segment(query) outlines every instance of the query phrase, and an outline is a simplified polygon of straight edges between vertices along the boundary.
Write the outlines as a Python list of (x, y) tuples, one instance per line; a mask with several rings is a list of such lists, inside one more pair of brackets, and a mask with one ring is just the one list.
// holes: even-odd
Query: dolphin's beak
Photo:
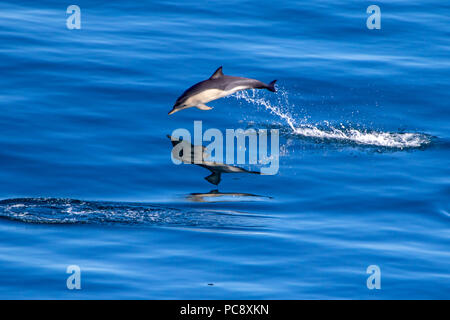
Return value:
[(180, 110), (178, 108), (177, 110), (174, 106), (173, 109), (167, 114), (170, 115)]

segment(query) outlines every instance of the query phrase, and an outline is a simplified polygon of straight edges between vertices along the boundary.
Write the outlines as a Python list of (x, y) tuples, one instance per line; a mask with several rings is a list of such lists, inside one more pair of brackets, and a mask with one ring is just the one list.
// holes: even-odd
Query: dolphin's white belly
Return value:
[(251, 88), (248, 86), (238, 86), (231, 89), (232, 90), (225, 91), (226, 93), (226, 95), (230, 95), (236, 92), (241, 90), (245, 90)]
[(195, 106), (199, 104), (204, 104), (211, 101), (230, 95), (237, 91), (247, 89), (249, 88), (246, 86), (239, 86), (229, 90), (211, 89), (205, 90), (187, 99), (185, 103), (188, 105)]

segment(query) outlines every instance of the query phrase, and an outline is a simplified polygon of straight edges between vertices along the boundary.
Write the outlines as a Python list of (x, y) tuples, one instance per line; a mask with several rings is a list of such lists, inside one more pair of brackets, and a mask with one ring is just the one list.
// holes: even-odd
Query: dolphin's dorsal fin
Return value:
[(221, 65), (213, 74), (209, 79), (217, 79), (223, 76), (222, 67)]

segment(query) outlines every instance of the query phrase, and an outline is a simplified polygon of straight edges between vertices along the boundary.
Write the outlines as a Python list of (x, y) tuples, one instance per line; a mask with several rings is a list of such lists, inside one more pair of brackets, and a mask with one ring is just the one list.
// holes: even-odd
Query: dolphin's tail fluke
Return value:
[(272, 92), (276, 92), (275, 85), (275, 84), (277, 80), (274, 80), (267, 85), (267, 89)]
[(213, 172), (212, 174), (204, 178), (207, 180), (207, 181), (215, 185), (218, 185), (220, 183), (221, 179), (221, 173), (219, 172)]

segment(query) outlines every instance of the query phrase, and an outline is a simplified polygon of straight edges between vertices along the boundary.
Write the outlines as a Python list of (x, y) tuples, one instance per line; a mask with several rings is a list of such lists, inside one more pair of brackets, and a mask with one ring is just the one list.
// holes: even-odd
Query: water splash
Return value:
[(283, 89), (277, 90), (278, 103), (274, 104), (263, 97), (258, 97), (255, 90), (237, 92), (234, 97), (264, 108), (274, 115), (285, 121), (291, 130), (290, 134), (303, 137), (325, 140), (332, 140), (345, 143), (351, 143), (361, 145), (403, 149), (408, 148), (418, 148), (423, 147), (431, 143), (431, 136), (419, 133), (397, 132), (387, 132), (356, 128), (339, 124), (339, 127), (331, 125), (329, 122), (325, 121), (321, 124), (307, 124), (307, 117), (302, 118), (297, 121), (290, 111), (294, 106), (289, 103), (287, 91)]
[(246, 91), (240, 91), (236, 92), (233, 96), (238, 99), (242, 99), (249, 103), (255, 104), (255, 105), (263, 107), (267, 110), (272, 114), (279, 117), (280, 119), (285, 121), (294, 132), (296, 129), (296, 123), (293, 117), (288, 110), (289, 106), (288, 95), (286, 90), (277, 90), (278, 102), (277, 106), (271, 103), (271, 102), (263, 97), (257, 97), (257, 90), (248, 90)]

